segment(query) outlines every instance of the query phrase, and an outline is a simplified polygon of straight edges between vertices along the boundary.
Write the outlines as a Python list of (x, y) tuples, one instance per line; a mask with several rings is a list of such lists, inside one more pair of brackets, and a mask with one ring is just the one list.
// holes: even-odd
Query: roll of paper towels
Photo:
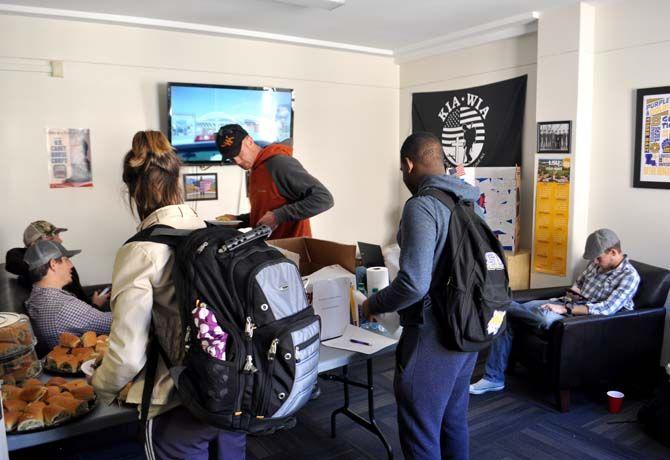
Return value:
[(366, 269), (367, 285), (367, 290), (368, 296), (372, 295), (375, 288), (378, 292), (389, 285), (389, 275), (387, 267), (371, 267)]
[[(368, 296), (372, 296), (373, 290), (379, 291), (388, 286), (389, 284), (389, 273), (387, 267), (371, 267), (366, 270)], [(397, 339), (402, 331), (400, 324), (398, 313), (394, 312), (384, 313), (376, 316), (377, 320), (389, 333), (392, 337)]]

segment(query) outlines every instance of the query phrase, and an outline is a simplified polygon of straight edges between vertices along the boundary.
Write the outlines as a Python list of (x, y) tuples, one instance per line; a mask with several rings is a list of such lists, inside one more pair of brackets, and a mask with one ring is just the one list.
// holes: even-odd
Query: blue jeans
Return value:
[[(506, 330), (493, 341), (489, 355), (486, 364), (484, 378), (489, 381), (498, 384), (503, 385), (505, 381), (505, 372), (512, 346), (513, 338), (513, 330), (510, 322), (508, 320)], [(536, 300), (520, 304), (516, 302), (512, 303), (508, 310), (508, 315), (514, 318), (520, 318), (525, 322), (535, 327), (548, 329), (553, 323), (562, 317), (561, 315), (541, 308), (542, 305), (551, 302), (547, 300)]]
[(394, 387), (398, 410), (398, 421), (401, 446), (406, 460), (440, 460), (444, 459), (465, 460), (469, 459), (469, 438), (467, 416), (469, 398), (468, 387), (476, 360), (476, 353), (456, 352), (447, 349), (442, 345), (431, 310), (424, 310), (424, 325), (405, 326), (396, 351), (396, 369)]

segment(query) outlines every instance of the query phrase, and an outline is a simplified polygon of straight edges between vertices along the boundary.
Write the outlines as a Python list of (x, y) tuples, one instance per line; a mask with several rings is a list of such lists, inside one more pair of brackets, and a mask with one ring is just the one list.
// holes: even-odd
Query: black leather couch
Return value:
[(20, 285), (16, 276), (7, 272), (5, 269), (5, 264), (0, 264), (0, 311), (10, 312), (25, 313), (24, 303), (30, 293), (27, 289)]
[[(514, 339), (510, 361), (510, 367), (519, 362), (532, 372), (540, 374), (555, 392), (559, 408), (563, 412), (569, 411), (570, 389), (579, 387), (632, 382), (652, 385), (659, 370), (666, 312), (665, 305), (670, 287), (670, 271), (635, 261), (631, 261), (642, 279), (634, 300), (635, 311), (621, 311), (611, 316), (582, 316), (566, 317), (553, 324), (549, 330), (542, 330), (511, 319), (514, 330)], [(563, 296), (567, 287), (558, 287), (514, 292), (514, 299), (519, 302)]]

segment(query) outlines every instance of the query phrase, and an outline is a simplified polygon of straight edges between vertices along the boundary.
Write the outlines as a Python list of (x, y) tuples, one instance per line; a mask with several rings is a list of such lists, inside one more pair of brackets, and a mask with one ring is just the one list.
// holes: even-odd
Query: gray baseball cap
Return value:
[(607, 250), (621, 241), (614, 231), (604, 228), (596, 231), (589, 235), (586, 242), (583, 258), (587, 260), (591, 260), (595, 259)]
[(77, 250), (67, 251), (61, 244), (48, 240), (39, 240), (27, 249), (24, 258), (25, 263), (27, 264), (30, 270), (32, 270), (44, 265), (52, 259), (58, 259), (62, 257), (71, 257), (81, 252), (81, 250)]

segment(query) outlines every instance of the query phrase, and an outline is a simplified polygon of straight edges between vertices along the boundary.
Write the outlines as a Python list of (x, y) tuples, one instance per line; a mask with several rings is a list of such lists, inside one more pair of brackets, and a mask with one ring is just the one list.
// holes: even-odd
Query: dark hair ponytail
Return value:
[(123, 164), (123, 181), (128, 188), (130, 207), (134, 205), (140, 220), (144, 219), (157, 209), (165, 206), (183, 203), (183, 194), (179, 180), (179, 175), (181, 163), (174, 150), (165, 136), (160, 131), (140, 131), (133, 136), (132, 148), (125, 156)]

